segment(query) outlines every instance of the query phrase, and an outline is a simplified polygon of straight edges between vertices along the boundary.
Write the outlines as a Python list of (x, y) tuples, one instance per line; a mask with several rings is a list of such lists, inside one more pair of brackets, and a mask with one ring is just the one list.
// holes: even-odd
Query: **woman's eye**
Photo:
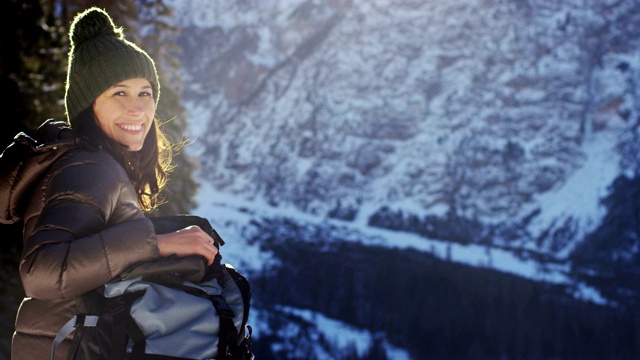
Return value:
[(149, 97), (153, 95), (149, 92), (142, 92), (138, 95), (140, 96)]
[(126, 93), (123, 91), (118, 91), (114, 93), (114, 96), (126, 96)]

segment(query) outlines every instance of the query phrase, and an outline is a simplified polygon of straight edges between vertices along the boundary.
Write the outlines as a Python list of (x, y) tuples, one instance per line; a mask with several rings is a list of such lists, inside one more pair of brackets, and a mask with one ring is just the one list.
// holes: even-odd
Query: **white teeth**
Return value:
[(142, 128), (142, 124), (133, 125), (127, 124), (121, 124), (123, 125), (118, 125), (125, 130), (134, 131), (141, 130)]

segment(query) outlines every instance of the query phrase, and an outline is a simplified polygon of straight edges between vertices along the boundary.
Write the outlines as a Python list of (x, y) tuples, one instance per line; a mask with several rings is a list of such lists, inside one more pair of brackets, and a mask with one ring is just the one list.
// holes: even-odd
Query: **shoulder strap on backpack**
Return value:
[[(122, 294), (117, 300), (109, 301), (103, 299), (90, 308), (93, 314), (77, 314), (65, 324), (56, 336), (52, 345), (51, 358), (53, 360), (58, 346), (67, 336), (76, 331), (67, 356), (67, 360), (83, 359), (88, 357), (92, 359), (97, 356), (102, 360), (125, 360), (126, 353), (129, 340), (133, 341), (133, 347), (130, 359), (143, 359), (146, 345), (144, 336), (135, 321), (130, 314), (132, 304), (143, 295), (144, 291)], [(97, 338), (99, 345), (105, 342), (109, 344), (108, 351), (101, 350), (99, 354), (91, 354), (84, 343), (91, 342), (92, 338)], [(96, 299), (102, 295), (95, 293), (87, 293), (88, 299)], [(88, 332), (92, 332), (97, 336), (92, 336)]]
[(129, 338), (133, 343), (133, 347), (130, 359), (143, 359), (145, 355), (145, 350), (146, 344), (144, 335), (131, 315), (131, 307), (134, 302), (143, 295), (144, 291), (140, 291), (133, 293), (126, 293), (122, 295), (117, 309), (111, 309), (113, 321), (111, 337), (112, 341), (112, 353), (110, 359), (115, 360), (125, 360), (125, 355), (127, 351), (127, 346)]
[(220, 336), (218, 353), (219, 359), (240, 360), (253, 360), (254, 356), (252, 352), (252, 328), (247, 323), (250, 309), (251, 293), (250, 285), (246, 277), (236, 271), (234, 267), (229, 264), (223, 264), (224, 268), (240, 291), (244, 308), (243, 311), (242, 321), (239, 333), (232, 319), (226, 319), (220, 314)]
[(54, 360), (57, 348), (64, 340), (68, 336), (80, 326), (85, 327), (94, 327), (97, 325), (99, 317), (97, 316), (75, 315), (63, 326), (54, 339), (52, 345), (51, 356), (51, 360)]
[(238, 332), (234, 323), (234, 312), (227, 303), (223, 296), (219, 295), (209, 296), (209, 297), (218, 314), (220, 319), (218, 349), (218, 359), (229, 359), (231, 354), (230, 352), (231, 348), (236, 342), (238, 336)]

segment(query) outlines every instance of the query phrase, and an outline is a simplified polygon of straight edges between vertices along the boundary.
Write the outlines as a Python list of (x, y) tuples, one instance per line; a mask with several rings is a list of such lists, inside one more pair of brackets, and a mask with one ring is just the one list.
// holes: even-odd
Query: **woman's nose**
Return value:
[(133, 98), (135, 99), (130, 99), (132, 100), (128, 102), (127, 109), (128, 113), (132, 114), (133, 115), (140, 115), (144, 113), (144, 106), (140, 98)]

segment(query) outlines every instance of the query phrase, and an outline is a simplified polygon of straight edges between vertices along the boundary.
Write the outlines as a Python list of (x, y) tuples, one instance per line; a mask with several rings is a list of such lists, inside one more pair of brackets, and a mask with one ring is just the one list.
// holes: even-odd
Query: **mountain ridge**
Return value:
[[(197, 135), (205, 178), (221, 190), (251, 198), (263, 198), (275, 206), (291, 204), (301, 211), (368, 223), (384, 208), (400, 209), (408, 215), (439, 219), (425, 228), (456, 218), (461, 224), (477, 222), (499, 230), (484, 230), (496, 245), (520, 247), (566, 258), (587, 234), (595, 229), (603, 217), (600, 200), (618, 174), (633, 171), (634, 160), (620, 149), (638, 143), (638, 135), (624, 137), (638, 123), (637, 94), (633, 92), (638, 51), (639, 34), (623, 25), (635, 5), (581, 2), (569, 4), (528, 3), (449, 3), (401, 1), (386, 9), (386, 2), (333, 1), (320, 4), (312, 1), (247, 2), (242, 5), (220, 3), (208, 10), (181, 5), (182, 19), (199, 18), (196, 26), (184, 20), (185, 74), (191, 85), (184, 94), (193, 118), (209, 124)], [(577, 183), (589, 197), (572, 192), (579, 205), (558, 207), (572, 187), (571, 178), (590, 169)], [(469, 241), (487, 241), (481, 235)], [(200, 45), (207, 39), (214, 47)], [(206, 65), (194, 63), (204, 58)]]

